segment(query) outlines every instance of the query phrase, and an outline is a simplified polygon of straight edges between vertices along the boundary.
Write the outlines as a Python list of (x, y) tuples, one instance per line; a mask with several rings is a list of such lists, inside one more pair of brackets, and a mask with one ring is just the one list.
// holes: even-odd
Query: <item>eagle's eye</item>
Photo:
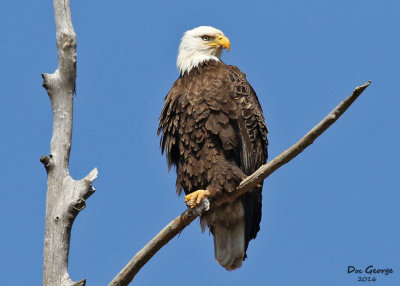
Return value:
[(208, 41), (209, 40), (209, 36), (205, 35), (204, 35), (200, 37), (203, 39), (201, 40)]

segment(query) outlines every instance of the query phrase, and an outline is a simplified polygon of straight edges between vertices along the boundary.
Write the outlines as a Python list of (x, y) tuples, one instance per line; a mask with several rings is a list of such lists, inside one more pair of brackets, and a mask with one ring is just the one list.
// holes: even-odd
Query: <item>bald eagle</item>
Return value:
[[(158, 135), (162, 134), (160, 141), (162, 153), (166, 152), (169, 169), (175, 166), (177, 175), (176, 184), (177, 193), (186, 192), (185, 201), (190, 208), (194, 208), (201, 203), (204, 198), (212, 198), (232, 192), (244, 178), (256, 171), (267, 159), (267, 129), (261, 107), (255, 92), (246, 79), (245, 75), (235, 66), (225, 64), (220, 59), (223, 48), (230, 49), (230, 40), (219, 30), (209, 26), (201, 26), (184, 33), (178, 51), (177, 64), (180, 74), (166, 97), (159, 121)], [(200, 218), (203, 231), (207, 225), (214, 237), (214, 250), (216, 259), (227, 271), (239, 268), (246, 256), (249, 241), (255, 238), (260, 228), (261, 214), (261, 198), (262, 184), (233, 201), (208, 210)]]

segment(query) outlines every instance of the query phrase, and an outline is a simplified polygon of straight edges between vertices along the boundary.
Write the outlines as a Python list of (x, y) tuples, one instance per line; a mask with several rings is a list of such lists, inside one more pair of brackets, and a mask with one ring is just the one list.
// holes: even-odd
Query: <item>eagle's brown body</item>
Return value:
[[(161, 142), (162, 152), (166, 151), (169, 168), (175, 165), (177, 174), (176, 189), (179, 194), (183, 188), (185, 195), (201, 189), (207, 189), (213, 196), (231, 192), (237, 187), (241, 180), (255, 171), (267, 161), (267, 129), (259, 102), (253, 89), (247, 81), (245, 75), (237, 67), (227, 65), (219, 61), (210, 60), (193, 69), (178, 78), (165, 99), (165, 104), (160, 117), (158, 133), (162, 133)], [(244, 222), (243, 233), (244, 251), (241, 260), (243, 260), (250, 240), (256, 237), (261, 219), (261, 186), (241, 196), (239, 203), (239, 208), (231, 215), (231, 208), (236, 208), (234, 205), (220, 208), (220, 219), (215, 211), (212, 216), (207, 214), (203, 216), (215, 238), (217, 233), (226, 231), (218, 230), (217, 225), (227, 228), (234, 225), (239, 218)], [(230, 237), (222, 240), (214, 240), (217, 260), (223, 260), (217, 252), (218, 244), (224, 245), (229, 244)], [(238, 262), (231, 261), (224, 267), (230, 270), (239, 267)], [(240, 233), (239, 229), (231, 232)]]

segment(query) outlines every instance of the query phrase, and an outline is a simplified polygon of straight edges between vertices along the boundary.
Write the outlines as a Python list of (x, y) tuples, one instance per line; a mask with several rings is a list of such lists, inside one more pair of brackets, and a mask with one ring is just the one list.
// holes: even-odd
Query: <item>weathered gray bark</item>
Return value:
[(59, 63), (57, 70), (52, 74), (43, 74), (43, 85), (47, 92), (50, 99), (53, 113), (53, 134), (50, 145), (50, 156), (43, 156), (40, 160), (44, 165), (48, 174), (47, 189), (44, 249), (43, 274), (43, 285), (47, 286), (70, 285), (85, 285), (85, 279), (74, 283), (68, 274), (68, 264), (71, 230), (74, 220), (78, 214), (85, 206), (85, 200), (95, 191), (91, 184), (97, 176), (97, 168), (93, 169), (86, 177), (80, 180), (73, 180), (69, 173), (69, 160), (71, 144), (73, 113), (73, 100), (75, 88), (76, 70), (76, 36), (72, 25), (69, 0), (53, 0), (54, 6), (56, 30), (56, 39), (58, 51)]
[[(313, 128), (302, 138), (295, 144), (268, 163), (262, 166), (255, 172), (242, 181), (235, 191), (222, 197), (215, 198), (211, 203), (211, 207), (230, 201), (250, 190), (255, 186), (260, 183), (276, 170), (293, 159), (309, 146), (344, 113), (366, 88), (370, 85), (370, 80), (363, 85), (355, 88), (351, 95), (334, 108), (324, 119)], [(144, 265), (156, 254), (158, 250), (166, 244), (193, 221), (205, 210), (204, 205), (200, 205), (197, 209), (188, 209), (172, 221), (163, 229), (144, 247), (139, 251), (108, 285), (111, 286), (125, 286), (129, 284)]]

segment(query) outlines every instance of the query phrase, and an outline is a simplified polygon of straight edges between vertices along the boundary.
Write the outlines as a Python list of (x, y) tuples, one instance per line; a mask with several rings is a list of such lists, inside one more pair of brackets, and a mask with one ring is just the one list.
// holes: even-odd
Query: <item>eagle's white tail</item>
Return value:
[(245, 255), (245, 225), (243, 205), (240, 199), (231, 204), (227, 204), (215, 209), (202, 217), (202, 226), (209, 225), (212, 227), (212, 231), (214, 238), (214, 248), (216, 260), (226, 269), (230, 271), (235, 269), (241, 267), (243, 259)]
[(225, 269), (229, 270), (233, 270), (237, 268), (241, 267), (244, 256), (245, 250), (244, 234), (245, 228), (244, 218), (242, 221), (239, 221), (226, 227), (215, 225), (213, 226), (214, 244), (215, 258)]

